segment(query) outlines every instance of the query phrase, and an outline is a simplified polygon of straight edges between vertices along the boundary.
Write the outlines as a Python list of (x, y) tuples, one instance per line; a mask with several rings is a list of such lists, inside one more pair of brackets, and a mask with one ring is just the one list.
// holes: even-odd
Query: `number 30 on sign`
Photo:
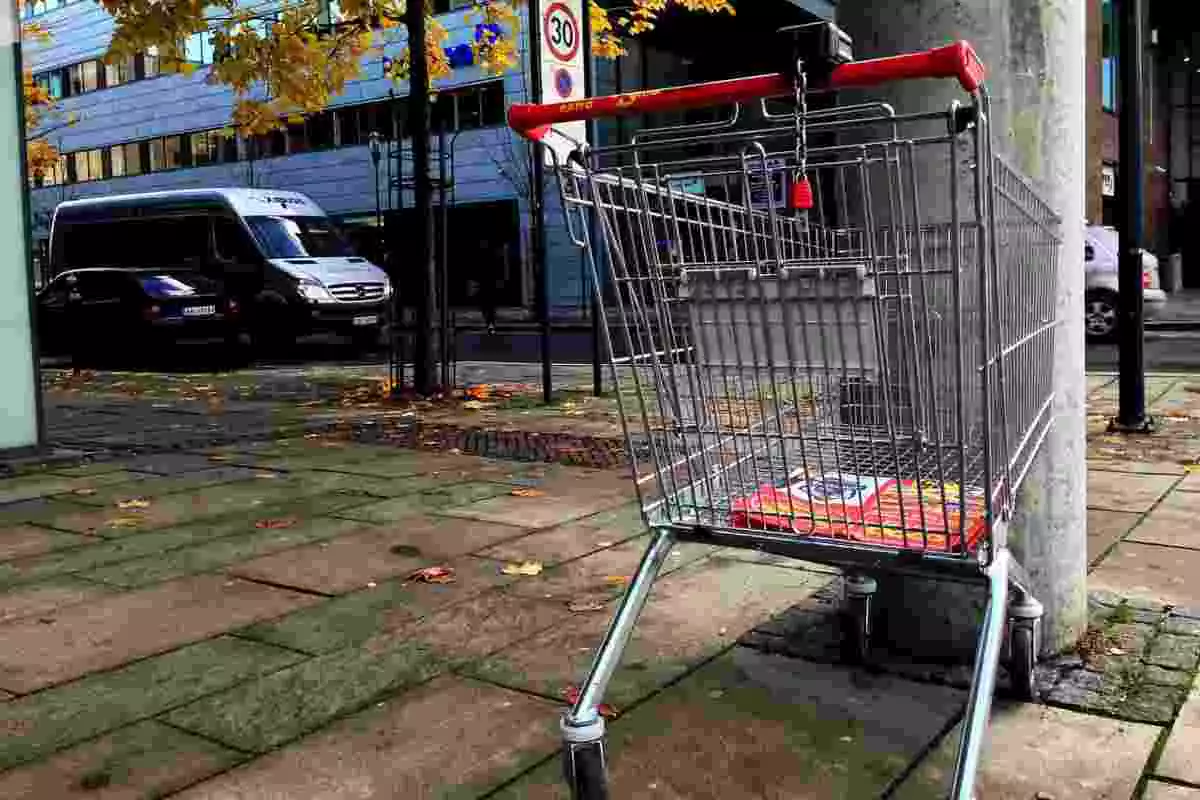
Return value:
[[(542, 91), (538, 101), (544, 103), (560, 103), (584, 100), (584, 61), (586, 50), (581, 22), (584, 11), (582, 0), (550, 0), (541, 11), (540, 44)], [(561, 136), (551, 136), (544, 140), (546, 147), (557, 152), (561, 161), (574, 146), (573, 142), (581, 142), (586, 139), (587, 127), (582, 121), (555, 124), (554, 129)], [(546, 152), (546, 164), (553, 164), (552, 155)]]

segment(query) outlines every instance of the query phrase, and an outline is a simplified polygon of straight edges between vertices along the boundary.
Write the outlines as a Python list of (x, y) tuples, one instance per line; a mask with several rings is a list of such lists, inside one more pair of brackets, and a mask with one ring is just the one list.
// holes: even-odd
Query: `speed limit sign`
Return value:
[[(541, 23), (538, 29), (540, 45), (541, 96), (537, 99), (543, 103), (558, 103), (579, 101), (585, 98), (584, 60), (589, 49), (585, 41), (581, 21), (584, 13), (583, 0), (549, 0), (540, 14)], [(552, 130), (561, 135), (548, 137), (544, 140), (547, 150), (545, 156), (548, 164), (554, 163), (550, 150), (554, 150), (561, 160), (578, 144), (586, 140), (587, 126), (582, 121), (555, 124)]]
[(544, 17), (543, 36), (550, 53), (561, 62), (570, 62), (574, 60), (579, 48), (582, 35), (577, 15), (564, 2), (553, 2), (548, 7)]

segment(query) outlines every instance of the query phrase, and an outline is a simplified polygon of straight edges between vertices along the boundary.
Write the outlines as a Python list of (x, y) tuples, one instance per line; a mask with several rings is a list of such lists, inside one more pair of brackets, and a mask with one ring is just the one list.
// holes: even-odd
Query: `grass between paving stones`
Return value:
[(362, 645), (374, 637), (412, 624), (423, 617), (511, 583), (512, 579), (500, 573), (498, 564), (468, 557), (450, 562), (456, 573), (455, 582), (447, 584), (414, 583), (404, 576), (379, 582), (377, 586), (350, 593), (303, 608), (273, 620), (259, 622), (236, 631), (236, 635), (314, 654), (320, 654)]
[[(816, 591), (830, 580), (829, 576), (738, 561), (715, 554), (677, 569), (656, 582), (648, 605), (642, 613), (604, 700), (618, 710), (627, 708), (732, 647), (741, 635), (758, 621)], [(576, 685), (584, 678), (616, 607), (607, 602), (601, 609), (575, 615), (573, 624), (557, 626), (467, 667), (465, 673), (509, 687), (557, 698), (567, 686)], [(707, 597), (720, 598), (706, 613), (697, 613), (697, 604)]]
[(244, 750), (264, 752), (358, 710), (383, 697), (412, 686), (546, 629), (568, 613), (558, 605), (515, 597), (499, 591), (468, 599), (394, 630), (380, 633), (360, 646), (329, 652), (181, 708), (165, 717), (171, 724)]
[[(907, 766), (908, 757), (878, 751), (866, 745), (863, 725), (852, 719), (825, 716), (817, 705), (803, 702), (782, 702), (773, 692), (744, 676), (727, 653), (709, 662), (613, 721), (606, 735), (606, 751), (612, 796), (715, 797), (808, 797), (875, 798)], [(568, 797), (558, 754), (490, 796), (491, 800), (547, 800)]]
[(60, 752), (44, 761), (0, 774), (0, 797), (48, 800), (94, 794), (102, 797), (151, 798), (163, 797), (188, 785), (231, 767), (245, 759), (243, 754), (155, 721), (149, 720), (134, 724)]
[(353, 712), (386, 695), (421, 683), (445, 670), (448, 664), (429, 644), (415, 641), (399, 641), (387, 645), (346, 649), (318, 656), (175, 710), (164, 717), (171, 724), (249, 752), (265, 752)]
[(391, 523), (405, 516), (430, 513), (434, 514), (445, 509), (468, 504), (480, 500), (508, 494), (513, 490), (510, 484), (469, 481), (447, 487), (359, 506), (355, 508), (338, 512), (337, 517), (379, 523)]
[[(94, 571), (110, 565), (147, 557), (159, 556), (180, 548), (213, 544), (218, 540), (233, 536), (255, 536), (258, 530), (255, 525), (258, 520), (289, 517), (299, 520), (300, 536), (306, 529), (310, 519), (318, 513), (326, 510), (329, 504), (319, 499), (301, 499), (286, 505), (262, 506), (248, 516), (244, 508), (219, 517), (153, 531), (132, 533), (118, 539), (94, 540), (80, 546), (16, 560), (0, 564), (0, 589), (12, 588), (57, 575)], [(334, 502), (333, 510), (345, 509), (346, 498), (341, 498), (342, 502)], [(361, 497), (347, 501), (354, 503), (362, 502)], [(163, 569), (150, 564), (147, 569)], [(333, 525), (336, 520), (326, 520)]]
[[(311, 473), (207, 487), (188, 493), (170, 495), (156, 499), (144, 508), (122, 509), (115, 506), (104, 508), (86, 508), (77, 504), (40, 504), (27, 509), (27, 513), (10, 519), (15, 522), (27, 522), (69, 532), (84, 533), (110, 538), (118, 538), (142, 532), (215, 519), (257, 508), (265, 508), (282, 504), (305, 504), (310, 508), (321, 508), (328, 511), (346, 508), (389, 496), (385, 494), (371, 494), (368, 478), (328, 473), (314, 478)], [(4, 511), (0, 507), (0, 521)]]
[(1115, 597), (1092, 597), (1089, 628), (1077, 645), (1078, 662), (1058, 661), (1059, 673), (1044, 697), (1049, 704), (1093, 713), (1098, 712), (1125, 720), (1163, 724), (1170, 722), (1184, 702), (1200, 661), (1200, 625), (1197, 621), (1173, 615), (1168, 607)]
[(0, 482), (0, 503), (9, 503), (41, 497), (61, 496), (69, 500), (80, 500), (82, 496), (73, 493), (94, 490), (99, 492), (101, 487), (107, 487), (112, 484), (125, 484), (136, 481), (141, 475), (123, 470), (117, 470), (101, 474), (79, 477), (71, 477), (46, 473), (35, 473), (17, 477), (5, 478)]
[(240, 467), (232, 467), (213, 464), (209, 467), (170, 475), (159, 475), (151, 473), (132, 473), (129, 479), (118, 483), (105, 485), (98, 488), (90, 485), (82, 495), (77, 490), (68, 495), (66, 499), (86, 506), (109, 507), (128, 499), (150, 499), (202, 489), (256, 479), (263, 471)]
[(290, 527), (279, 529), (256, 529), (251, 522), (249, 532), (225, 537), (195, 545), (177, 548), (168, 552), (126, 561), (82, 573), (83, 578), (125, 588), (134, 588), (183, 576), (214, 570), (256, 557), (273, 553), (310, 543), (334, 538), (362, 527), (353, 521), (316, 517), (303, 520)]
[(218, 637), (133, 663), (0, 704), (0, 770), (45, 757), (55, 751), (141, 719), (145, 719), (246, 680), (293, 664), (303, 656), (283, 649), (230, 637)]
[(6, 623), (22, 618), (39, 615), (79, 603), (99, 600), (114, 593), (114, 588), (70, 576), (57, 576), (47, 580), (28, 585), (11, 592), (0, 592), (0, 622)]

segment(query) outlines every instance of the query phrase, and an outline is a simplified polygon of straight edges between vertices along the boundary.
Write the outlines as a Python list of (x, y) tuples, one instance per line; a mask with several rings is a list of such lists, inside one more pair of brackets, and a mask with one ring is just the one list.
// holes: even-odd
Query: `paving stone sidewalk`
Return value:
[[(560, 798), (557, 720), (566, 690), (579, 679), (646, 541), (624, 469), (593, 469), (366, 443), (312, 425), (308, 411), (252, 400), (215, 422), (202, 400), (154, 409), (155, 399), (61, 397), (59, 430), (73, 430), (96, 458), (63, 460), (0, 481), (0, 798), (152, 798), (283, 800), (359, 798)], [(836, 575), (822, 567), (688, 544), (673, 552), (610, 691), (612, 796), (620, 798), (936, 798), (944, 792), (965, 695), (965, 667), (881, 661), (857, 670), (837, 663)], [(1158, 376), (1150, 384), (1166, 431), (1150, 440), (1110, 440), (1092, 420), (1089, 515), (1093, 622), (1078, 651), (1045, 664), (1041, 676), (1044, 704), (998, 705), (978, 795), (981, 800), (1128, 798), (1200, 800), (1200, 690), (1192, 689), (1200, 654), (1200, 584), (1192, 576), (1200, 547), (1187, 522), (1200, 511), (1200, 484), (1191, 470), (1200, 455), (1200, 396), (1187, 376)], [(1094, 377), (1091, 411), (1100, 418), (1111, 399), (1111, 378)], [(453, 568), (453, 583), (424, 583), (412, 576), (429, 565)], [(533, 561), (542, 568), (534, 575), (506, 574), (504, 567)], [(104, 446), (105, 430), (121, 440)]]

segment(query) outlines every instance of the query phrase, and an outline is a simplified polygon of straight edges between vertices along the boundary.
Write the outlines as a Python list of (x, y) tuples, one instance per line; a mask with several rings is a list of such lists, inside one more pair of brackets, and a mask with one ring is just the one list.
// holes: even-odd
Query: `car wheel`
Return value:
[(1087, 294), (1085, 300), (1085, 327), (1088, 339), (1095, 341), (1109, 340), (1116, 332), (1118, 320), (1117, 294), (1106, 291), (1094, 291)]

